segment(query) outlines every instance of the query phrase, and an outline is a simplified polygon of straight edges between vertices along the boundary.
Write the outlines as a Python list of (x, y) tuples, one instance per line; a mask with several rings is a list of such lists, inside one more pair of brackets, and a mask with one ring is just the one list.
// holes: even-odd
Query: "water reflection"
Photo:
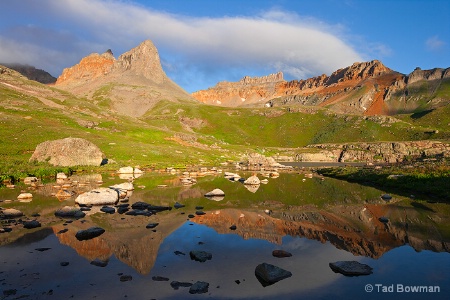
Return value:
[[(80, 220), (61, 220), (52, 214), (63, 205), (73, 205), (75, 196), (69, 197), (61, 203), (54, 196), (54, 184), (50, 183), (32, 191), (35, 195), (31, 203), (3, 202), (1, 206), (19, 208), (29, 219), (35, 213), (45, 229), (28, 231), (15, 221), (2, 220), (2, 227), (10, 227), (13, 231), (0, 234), (0, 256), (7, 267), (0, 275), (0, 280), (12, 286), (20, 284), (7, 276), (18, 271), (17, 263), (26, 268), (31, 262), (15, 253), (39, 246), (52, 245), (51, 253), (62, 260), (78, 261), (78, 274), (101, 272), (89, 263), (94, 260), (107, 261), (106, 271), (110, 273), (121, 269), (136, 276), (126, 289), (128, 296), (142, 296), (145, 291), (154, 297), (179, 299), (186, 295), (186, 291), (177, 291), (152, 280), (151, 276), (162, 276), (179, 281), (209, 280), (211, 297), (224, 298), (270, 298), (276, 295), (294, 299), (301, 295), (322, 297), (336, 293), (318, 292), (319, 287), (333, 286), (345, 297), (355, 283), (361, 284), (360, 296), (365, 296), (362, 288), (368, 279), (355, 278), (350, 281), (331, 271), (328, 266), (329, 262), (340, 260), (361, 260), (376, 268), (370, 277), (383, 282), (380, 273), (392, 280), (398, 275), (411, 281), (418, 279), (404, 270), (411, 272), (411, 266), (405, 267), (400, 260), (409, 259), (417, 272), (442, 284), (449, 284), (448, 276), (442, 276), (442, 266), (450, 263), (449, 208), (446, 204), (420, 202), (395, 195), (389, 203), (379, 198), (385, 191), (336, 180), (313, 177), (308, 174), (284, 173), (250, 193), (243, 184), (224, 178), (222, 174), (198, 177), (195, 184), (188, 186), (181, 184), (178, 174), (151, 173), (134, 180), (134, 185), (144, 187), (136, 189), (129, 199), (130, 204), (141, 201), (157, 205), (173, 205), (178, 202), (186, 206), (147, 217), (100, 213), (98, 207), (91, 210), (91, 214)], [(292, 272), (294, 276), (263, 289), (254, 276), (254, 267), (263, 262), (272, 263)], [(95, 177), (91, 179), (72, 178), (66, 188), (75, 194), (99, 186), (100, 180), (106, 186), (123, 182), (112, 176)], [(79, 241), (75, 238), (76, 231), (98, 225), (107, 231), (93, 240)], [(188, 253), (192, 250), (207, 250), (213, 254), (213, 259), (203, 264), (191, 261)], [(218, 187), (226, 193), (222, 201), (212, 201), (202, 195)], [(278, 259), (270, 256), (273, 249), (284, 249), (294, 254), (290, 259)], [(42, 268), (41, 273), (62, 271), (57, 260), (52, 267), (37, 264), (36, 268)], [(16, 190), (0, 190), (0, 200), (11, 199)], [(114, 284), (106, 284), (111, 295), (118, 291)], [(188, 218), (200, 207), (207, 213)], [(63, 258), (67, 246), (74, 250), (73, 254)], [(145, 227), (150, 222), (159, 224), (154, 230)], [(399, 262), (391, 259), (393, 255), (401, 256)], [(345, 288), (334, 286), (341, 281)], [(81, 294), (73, 287), (71, 293)], [(175, 250), (186, 255), (175, 255)], [(251, 176), (242, 172), (241, 177)]]

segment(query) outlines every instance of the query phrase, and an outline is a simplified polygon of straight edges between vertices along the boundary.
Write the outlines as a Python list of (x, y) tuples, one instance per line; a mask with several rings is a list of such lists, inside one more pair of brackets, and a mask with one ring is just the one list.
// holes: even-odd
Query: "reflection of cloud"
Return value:
[(445, 46), (445, 42), (441, 40), (438, 36), (434, 36), (429, 38), (428, 38), (425, 43), (427, 50), (432, 51), (437, 51), (441, 50)]
[[(174, 74), (186, 73), (174, 81), (182, 81), (196, 73), (201, 80), (212, 74), (218, 75), (225, 68), (228, 76), (261, 75), (265, 74), (249, 74), (250, 70), (279, 71), (272, 68), (281, 68), (287, 74), (298, 78), (327, 73), (361, 60), (361, 56), (336, 33), (337, 29), (316, 20), (279, 10), (268, 11), (256, 16), (220, 17), (215, 18), (181, 16), (153, 10), (127, 2), (96, 0), (71, 0), (61, 1), (43, 0), (36, 5), (30, 0), (18, 4), (10, 3), (6, 4), (8, 11), (23, 13), (33, 21), (38, 14), (49, 22), (63, 21), (57, 26), (47, 26), (51, 28), (62, 28), (52, 30), (25, 26), (13, 33), (11, 28), (4, 30), (0, 34), (3, 49), (6, 43), (11, 50), (7, 53), (0, 52), (0, 62), (10, 57), (16, 57), (12, 51), (18, 48), (34, 49), (26, 54), (34, 56), (27, 59), (27, 63), (37, 63), (43, 59), (47, 67), (52, 63), (47, 61), (50, 53), (57, 58), (61, 56), (67, 51), (79, 55), (79, 59), (89, 52), (102, 52), (109, 48), (119, 55), (146, 39), (151, 39), (160, 50), (165, 66), (172, 66)], [(36, 32), (53, 31), (42, 39), (34, 38), (29, 39), (30, 30)], [(57, 44), (50, 37), (59, 37), (65, 42)], [(56, 59), (60, 69), (67, 67), (62, 60)], [(247, 71), (242, 71), (242, 65), (247, 66)], [(91, 42), (91, 46), (79, 47)]]

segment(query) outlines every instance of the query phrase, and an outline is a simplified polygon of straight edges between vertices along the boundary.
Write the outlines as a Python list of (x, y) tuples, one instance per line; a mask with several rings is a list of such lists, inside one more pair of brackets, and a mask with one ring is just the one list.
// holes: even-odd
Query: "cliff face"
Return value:
[[(204, 103), (227, 106), (256, 105), (260, 104), (269, 107), (276, 105), (298, 105), (327, 107), (337, 112), (342, 113), (370, 115), (391, 114), (401, 111), (412, 111), (421, 105), (421, 100), (417, 99), (417, 95), (408, 95), (417, 85), (424, 81), (436, 81), (440, 82), (450, 77), (450, 69), (436, 69), (423, 71), (419, 68), (407, 76), (394, 71), (386, 67), (378, 59), (369, 62), (355, 63), (351, 66), (335, 71), (330, 76), (324, 75), (302, 80), (285, 81), (281, 72), (267, 76), (251, 78), (247, 76), (237, 82), (219, 82), (215, 87), (193, 93), (193, 97)], [(435, 90), (429, 90), (430, 97)], [(428, 95), (420, 94), (422, 98)]]
[(102, 54), (94, 53), (84, 58), (76, 65), (65, 69), (55, 83), (57, 87), (71, 92), (76, 95), (85, 96), (95, 102), (101, 102), (105, 100), (110, 103), (108, 108), (129, 116), (138, 117), (142, 115), (162, 99), (177, 101), (181, 99), (193, 100), (191, 96), (167, 77), (161, 66), (158, 51), (151, 41), (147, 40), (143, 42), (138, 46), (124, 53), (115, 59), (110, 49)]

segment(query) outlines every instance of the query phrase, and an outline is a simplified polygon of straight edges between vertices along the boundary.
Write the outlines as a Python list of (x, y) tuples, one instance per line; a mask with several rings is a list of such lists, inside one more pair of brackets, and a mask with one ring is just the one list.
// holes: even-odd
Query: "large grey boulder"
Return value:
[(38, 145), (30, 159), (30, 162), (34, 161), (43, 162), (47, 161), (49, 163), (56, 166), (66, 166), (91, 165), (100, 166), (105, 156), (97, 146), (87, 140), (79, 138), (69, 138), (71, 137), (62, 139), (50, 141), (46, 141)]
[(86, 205), (109, 205), (116, 204), (119, 200), (119, 196), (118, 192), (114, 189), (108, 188), (98, 188), (93, 190), (92, 190), (79, 195), (75, 200), (76, 204)]

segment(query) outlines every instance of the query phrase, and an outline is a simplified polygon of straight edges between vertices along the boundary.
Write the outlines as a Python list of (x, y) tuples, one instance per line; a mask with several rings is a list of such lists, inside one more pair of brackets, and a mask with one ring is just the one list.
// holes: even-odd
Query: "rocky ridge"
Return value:
[[(237, 82), (220, 82), (214, 87), (192, 93), (193, 97), (202, 102), (209, 104), (226, 106), (263, 105), (267, 107), (285, 105), (295, 105), (327, 107), (339, 113), (361, 114), (366, 115), (391, 114), (401, 111), (412, 111), (420, 105), (423, 95), (411, 95), (411, 90), (423, 82), (436, 82), (435, 87), (430, 89), (429, 93), (434, 93), (438, 87), (440, 82), (450, 78), (450, 68), (445, 69), (437, 68), (430, 70), (423, 70), (416, 68), (410, 75), (405, 75), (390, 69), (377, 60), (368, 62), (356, 63), (348, 67), (337, 70), (329, 76), (324, 74), (304, 80), (285, 81), (281, 72), (267, 76), (251, 78), (247, 76)], [(430, 107), (440, 105), (438, 100), (429, 103)]]
[(32, 80), (45, 84), (49, 84), (54, 83), (56, 82), (56, 78), (44, 70), (35, 68), (34, 66), (27, 65), (15, 63), (0, 63), (0, 65), (2, 65), (10, 69), (14, 70), (18, 72), (30, 80)]
[(55, 84), (58, 88), (74, 93), (79, 96), (86, 96), (95, 103), (108, 102), (109, 108), (122, 114), (134, 117), (141, 116), (162, 99), (177, 101), (181, 99), (193, 100), (190, 95), (168, 78), (162, 68), (158, 52), (156, 48), (150, 40), (146, 40), (136, 47), (122, 54), (116, 59), (110, 49), (103, 54), (93, 53), (82, 59), (77, 65), (64, 69)]

